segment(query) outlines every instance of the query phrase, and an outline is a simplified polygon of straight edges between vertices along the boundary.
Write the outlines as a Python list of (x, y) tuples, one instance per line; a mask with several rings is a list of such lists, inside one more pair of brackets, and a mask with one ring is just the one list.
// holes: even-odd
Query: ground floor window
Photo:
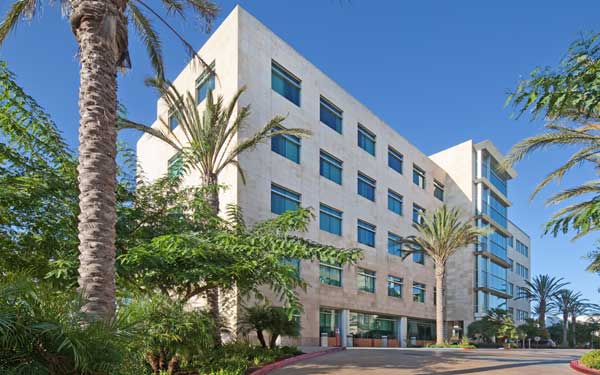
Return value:
[(320, 333), (326, 333), (330, 337), (334, 337), (337, 329), (339, 329), (340, 316), (340, 312), (337, 310), (324, 308), (320, 308)]
[(370, 314), (355, 312), (350, 312), (349, 331), (350, 334), (357, 338), (381, 338), (381, 336), (386, 336), (390, 339), (396, 338), (396, 319), (392, 317), (388, 316)]
[(433, 321), (424, 320), (408, 319), (407, 324), (407, 328), (408, 338), (410, 341), (413, 337), (417, 340), (423, 340), (432, 341), (436, 339), (435, 334), (435, 322)]

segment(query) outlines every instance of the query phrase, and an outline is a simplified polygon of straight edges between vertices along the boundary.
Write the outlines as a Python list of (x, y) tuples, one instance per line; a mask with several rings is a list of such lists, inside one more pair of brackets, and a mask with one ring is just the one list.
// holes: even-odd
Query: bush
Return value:
[(263, 331), (269, 332), (270, 338), (268, 345), (271, 349), (276, 348), (276, 341), (279, 336), (287, 336), (296, 337), (300, 335), (299, 323), (290, 315), (290, 310), (280, 307), (276, 307), (265, 305), (258, 305), (250, 307), (245, 307), (240, 326), (240, 331), (245, 334), (252, 330), (256, 332), (259, 341), (262, 347), (267, 347), (267, 343)]
[(125, 331), (117, 329), (117, 323), (98, 321), (81, 324), (89, 317), (80, 312), (81, 300), (74, 294), (57, 292), (51, 288), (46, 288), (41, 282), (34, 282), (26, 275), (6, 276), (0, 284), (0, 374), (114, 374), (119, 365), (125, 347), (123, 338)]
[(593, 350), (583, 355), (580, 359), (580, 363), (589, 368), (596, 369), (600, 370), (600, 350)]

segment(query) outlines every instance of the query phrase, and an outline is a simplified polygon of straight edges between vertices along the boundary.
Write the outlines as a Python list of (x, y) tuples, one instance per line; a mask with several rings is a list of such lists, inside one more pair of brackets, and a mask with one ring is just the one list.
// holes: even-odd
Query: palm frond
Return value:
[[(182, 148), (175, 135), (171, 132), (167, 132), (154, 128), (150, 126), (138, 123), (128, 119), (123, 118), (119, 118), (117, 122), (117, 127), (119, 130), (126, 129), (134, 129), (139, 131), (150, 135), (159, 139), (168, 144), (177, 150), (182, 152)], [(168, 129), (168, 125), (162, 123), (160, 124), (164, 126)]]
[(134, 2), (129, 2), (128, 7), (133, 24), (139, 36), (146, 48), (147, 53), (153, 66), (157, 76), (164, 79), (165, 71), (163, 61), (163, 57), (161, 41), (152, 24), (152, 22)]
[(3, 43), (9, 33), (14, 30), (21, 19), (31, 19), (34, 15), (39, 5), (38, 0), (17, 0), (11, 6), (0, 24), (0, 45)]

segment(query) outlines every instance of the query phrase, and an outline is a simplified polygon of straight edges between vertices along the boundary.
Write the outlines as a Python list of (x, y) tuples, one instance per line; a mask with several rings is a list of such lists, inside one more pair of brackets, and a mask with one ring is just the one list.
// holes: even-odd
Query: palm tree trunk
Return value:
[(116, 188), (116, 135), (117, 87), (116, 76), (123, 35), (117, 36), (118, 32), (126, 31), (126, 21), (123, 4), (114, 0), (73, 0), (71, 24), (80, 49), (80, 82), (79, 105), (80, 114), (78, 179), (79, 183), (79, 204), (80, 210), (78, 226), (79, 238), (79, 289), (85, 299), (81, 310), (93, 317), (108, 319), (114, 315), (115, 307), (115, 288)]
[(436, 294), (436, 344), (441, 345), (445, 342), (444, 316), (443, 293), (443, 282), (445, 274), (445, 264), (436, 264), (435, 268), (436, 288), (437, 293)]
[(543, 299), (541, 299), (539, 305), (539, 323), (541, 328), (544, 329), (546, 328), (545, 323), (546, 303), (547, 302)]
[[(202, 181), (204, 192), (204, 198), (212, 210), (213, 214), (217, 215), (219, 212), (219, 208), (218, 179), (216, 175), (212, 174), (203, 176)], [(217, 326), (217, 332), (215, 336), (215, 344), (219, 347), (222, 343), (220, 331), (221, 321), (219, 294), (219, 289), (217, 287), (207, 289), (206, 293), (207, 303), (209, 311)]]
[(574, 313), (572, 313), (571, 322), (573, 323), (571, 324), (572, 338), (573, 348), (577, 347), (576, 346), (576, 314)]
[(561, 346), (564, 347), (568, 347), (568, 312), (564, 312), (563, 315), (563, 325), (562, 330), (563, 336)]

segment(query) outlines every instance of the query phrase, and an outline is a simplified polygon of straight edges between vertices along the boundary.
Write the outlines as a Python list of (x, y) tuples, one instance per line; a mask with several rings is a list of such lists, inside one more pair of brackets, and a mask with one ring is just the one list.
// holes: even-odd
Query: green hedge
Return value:
[(585, 354), (580, 358), (580, 362), (584, 365), (589, 368), (596, 369), (600, 370), (600, 350), (595, 350)]

